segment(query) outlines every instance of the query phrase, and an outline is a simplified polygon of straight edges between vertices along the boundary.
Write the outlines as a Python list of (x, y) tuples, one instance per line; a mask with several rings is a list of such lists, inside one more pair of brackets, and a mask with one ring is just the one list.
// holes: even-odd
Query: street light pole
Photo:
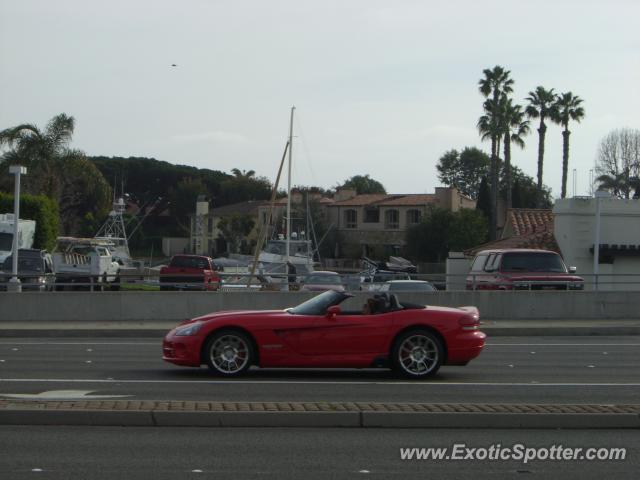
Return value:
[(20, 165), (12, 165), (9, 169), (10, 173), (15, 175), (14, 204), (14, 227), (12, 251), (12, 276), (7, 287), (8, 291), (21, 292), (21, 283), (18, 277), (18, 261), (19, 239), (20, 200), (20, 185), (21, 175), (26, 174), (27, 172), (27, 168)]

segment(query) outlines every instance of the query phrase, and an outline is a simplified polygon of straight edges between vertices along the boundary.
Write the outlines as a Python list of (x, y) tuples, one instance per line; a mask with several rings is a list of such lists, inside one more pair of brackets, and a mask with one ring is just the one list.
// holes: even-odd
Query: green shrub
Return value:
[[(35, 196), (34, 195), (22, 194), (20, 204), (20, 218), (34, 220), (36, 223), (36, 227), (34, 239), (34, 248), (46, 249), (50, 251), (55, 247), (59, 229), (59, 215), (58, 208), (55, 202), (46, 196), (41, 195)], [(14, 196), (0, 192), (0, 214), (7, 213), (13, 213), (13, 208)]]

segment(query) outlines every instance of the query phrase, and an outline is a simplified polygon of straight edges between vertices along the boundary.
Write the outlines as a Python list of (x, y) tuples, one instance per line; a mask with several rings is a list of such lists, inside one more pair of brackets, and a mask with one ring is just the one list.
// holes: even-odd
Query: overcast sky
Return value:
[[(489, 143), (481, 143), (475, 127), (483, 102), (476, 85), (484, 69), (499, 64), (510, 70), (515, 81), (515, 99), (521, 102), (538, 85), (582, 96), (587, 116), (582, 123), (572, 125), (569, 190), (573, 194), (571, 170), (578, 169), (578, 194), (585, 194), (600, 139), (612, 129), (622, 127), (640, 128), (637, 112), (640, 108), (640, 2), (636, 0), (439, 1), (423, 0), (108, 0), (0, 0), (0, 129), (28, 121), (42, 126), (61, 111), (74, 116), (77, 122), (73, 145), (90, 155), (154, 157), (166, 161), (226, 171), (240, 167), (274, 179), (287, 136), (290, 106), (296, 105), (293, 183), (331, 187), (356, 174), (368, 174), (382, 182), (390, 193), (426, 193), (439, 186), (435, 166), (441, 155), (449, 149), (475, 145), (489, 151)], [(559, 196), (561, 172), (561, 132), (559, 126), (549, 126), (543, 180)], [(536, 173), (537, 134), (531, 134), (524, 151), (513, 151), (514, 163), (534, 177)]]

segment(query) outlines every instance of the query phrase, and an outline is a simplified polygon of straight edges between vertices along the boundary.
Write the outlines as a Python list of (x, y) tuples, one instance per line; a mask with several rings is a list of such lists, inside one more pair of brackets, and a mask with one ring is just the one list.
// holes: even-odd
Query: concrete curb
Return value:
[(174, 412), (132, 411), (10, 410), (0, 412), (0, 425), (112, 426), (199, 427), (229, 428), (237, 427), (284, 428), (393, 428), (506, 429), (640, 429), (640, 414), (631, 414), (527, 413), (523, 414), (487, 413), (418, 413), (396, 412)]

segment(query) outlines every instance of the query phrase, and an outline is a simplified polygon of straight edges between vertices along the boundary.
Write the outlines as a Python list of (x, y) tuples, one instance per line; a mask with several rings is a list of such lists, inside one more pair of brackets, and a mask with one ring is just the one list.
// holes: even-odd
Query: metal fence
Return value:
[[(511, 281), (505, 278), (487, 281), (484, 275), (466, 275), (438, 273), (426, 274), (386, 274), (381, 278), (377, 278), (375, 274), (347, 274), (337, 275), (334, 281), (324, 284), (310, 283), (315, 277), (313, 273), (303, 275), (273, 274), (266, 276), (262, 274), (249, 275), (247, 272), (221, 272), (217, 274), (218, 279), (205, 282), (205, 277), (192, 274), (171, 274), (170, 278), (157, 274), (121, 273), (114, 279), (108, 279), (103, 276), (88, 276), (84, 274), (65, 274), (64, 279), (42, 274), (20, 274), (21, 289), (27, 291), (55, 291), (78, 290), (98, 291), (119, 290), (199, 290), (215, 292), (252, 291), (296, 291), (300, 290), (319, 291), (326, 289), (343, 289), (347, 291), (378, 291), (390, 288), (399, 291), (427, 291), (424, 284), (408, 282), (400, 286), (397, 281), (391, 288), (389, 280), (419, 280), (427, 282), (438, 290), (458, 291), (473, 290), (481, 291), (490, 290), (510, 292), (519, 291), (564, 290), (615, 291), (640, 291), (640, 274), (581, 274), (582, 281), (558, 281), (550, 277), (544, 280), (523, 280)], [(7, 290), (12, 274), (0, 273), (0, 291)]]

